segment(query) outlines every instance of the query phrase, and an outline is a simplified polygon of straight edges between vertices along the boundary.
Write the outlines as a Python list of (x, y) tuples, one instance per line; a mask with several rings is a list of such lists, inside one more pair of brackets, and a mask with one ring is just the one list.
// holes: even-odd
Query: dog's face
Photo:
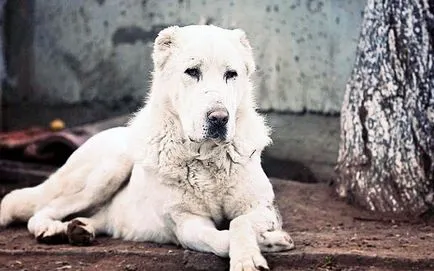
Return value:
[(246, 92), (251, 91), (251, 86), (249, 78), (255, 67), (250, 46), (243, 30), (228, 30), (216, 27), (203, 25), (204, 26), (171, 27), (161, 31), (156, 41), (153, 55), (155, 66), (154, 79), (163, 80), (159, 85), (167, 88), (162, 90), (172, 111), (179, 117), (185, 136), (191, 140), (197, 142), (208, 140), (227, 142), (231, 141), (235, 133), (237, 113), (244, 97)]

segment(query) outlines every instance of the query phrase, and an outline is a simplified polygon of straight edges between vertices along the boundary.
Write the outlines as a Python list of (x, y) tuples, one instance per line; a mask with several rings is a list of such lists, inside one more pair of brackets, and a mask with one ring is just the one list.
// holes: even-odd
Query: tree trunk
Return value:
[(351, 202), (373, 211), (417, 215), (433, 209), (434, 205), (434, 17), (434, 0), (367, 0), (355, 64), (351, 77), (347, 85), (341, 116), (341, 140), (337, 168), (338, 177), (336, 183), (336, 191)]

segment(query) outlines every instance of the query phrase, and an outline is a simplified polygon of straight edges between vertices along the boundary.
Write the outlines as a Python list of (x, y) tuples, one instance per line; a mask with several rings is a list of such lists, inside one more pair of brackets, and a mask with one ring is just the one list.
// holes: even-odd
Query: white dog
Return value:
[[(270, 143), (269, 131), (255, 109), (250, 78), (255, 69), (251, 48), (243, 30), (224, 30), (214, 26), (174, 26), (162, 30), (156, 39), (153, 52), (154, 68), (152, 87), (145, 107), (138, 112), (127, 127), (114, 128), (97, 134), (75, 151), (63, 166), (43, 183), (35, 187), (16, 190), (4, 197), (0, 209), (0, 225), (7, 225), (14, 221), (28, 221), (28, 229), (39, 241), (48, 242), (56, 237), (65, 237), (72, 244), (85, 245), (90, 243), (98, 233), (103, 233), (127, 240), (180, 244), (184, 247), (225, 257), (230, 256), (230, 270), (249, 270), (268, 269), (267, 263), (261, 253), (293, 249), (294, 245), (288, 234), (283, 231), (280, 217), (275, 205), (272, 187), (261, 166), (260, 157), (263, 148)], [(221, 228), (225, 221), (230, 222), (228, 231)]]

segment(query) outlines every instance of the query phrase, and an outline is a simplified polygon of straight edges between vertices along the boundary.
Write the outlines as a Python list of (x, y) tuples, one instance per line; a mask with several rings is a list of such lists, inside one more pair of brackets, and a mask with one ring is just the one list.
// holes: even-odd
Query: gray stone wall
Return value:
[[(325, 113), (337, 113), (340, 109), (345, 82), (349, 75), (353, 61), (365, 1), (355, 0), (331, 0), (253, 1), (249, 0), (227, 1), (206, 1), (180, 0), (176, 1), (140, 0), (79, 0), (69, 1), (48, 0), (10, 1), (8, 11), (13, 23), (8, 25), (10, 37), (15, 54), (10, 55), (10, 81), (15, 83), (15, 87), (3, 94), (7, 104), (19, 103), (24, 100), (35, 103), (56, 104), (73, 104), (85, 102), (107, 102), (123, 100), (136, 100), (144, 96), (148, 88), (152, 63), (150, 57), (152, 42), (160, 29), (173, 24), (183, 25), (202, 23), (210, 23), (229, 28), (239, 27), (245, 29), (255, 50), (258, 68), (257, 86), (256, 90), (261, 109), (292, 112), (311, 111)], [(14, 32), (22, 20), (29, 26)]]
[[(267, 1), (239, 0), (235, 1), (217, 0), (66, 0), (9, 0), (6, 7), (7, 18), (6, 33), (7, 87), (3, 92), (3, 129), (14, 129), (37, 125), (45, 125), (54, 118), (61, 118), (70, 126), (128, 113), (136, 108), (148, 90), (152, 64), (151, 57), (152, 43), (159, 31), (168, 25), (213, 24), (228, 28), (243, 28), (247, 33), (255, 52), (258, 70), (255, 80), (259, 107), (264, 111), (275, 111), (268, 116), (273, 129), (274, 145), (267, 149), (264, 159), (268, 172), (274, 171), (273, 176), (310, 181), (333, 179), (339, 140), (339, 118), (335, 116), (340, 110), (346, 82), (352, 70), (365, 0), (281, 0)], [(297, 114), (282, 115), (281, 112)]]
[[(2, 103), (2, 96), (3, 98), (2, 92), (3, 94), (2, 82), (4, 81), (6, 72), (5, 69), (4, 57), (3, 50), (3, 44), (4, 40), (2, 35), (0, 35), (0, 106)], [(3, 28), (4, 14), (3, 9), (4, 11), (4, 5), (6, 0), (0, 0), (0, 28), (1, 34), (3, 32)], [(0, 112), (0, 132), (3, 125), (3, 115), (1, 109)]]
[[(4, 80), (6, 71), (5, 70), (3, 51), (3, 43), (4, 43), (2, 34), (1, 36), (0, 34), (0, 102), (1, 100), (1, 91), (2, 87), (1, 86), (1, 82)], [(6, 1), (7, 0), (0, 0), (0, 33), (3, 32), (4, 13), (3, 14), (4, 5)]]

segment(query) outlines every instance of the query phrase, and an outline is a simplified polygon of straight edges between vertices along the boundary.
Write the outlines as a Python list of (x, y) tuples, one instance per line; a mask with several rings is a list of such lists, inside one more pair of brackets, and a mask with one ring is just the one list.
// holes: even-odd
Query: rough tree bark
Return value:
[(336, 189), (339, 195), (358, 205), (373, 211), (417, 215), (433, 209), (434, 205), (434, 17), (434, 0), (367, 0), (355, 64), (351, 77), (347, 85), (341, 116), (341, 140), (337, 168)]

